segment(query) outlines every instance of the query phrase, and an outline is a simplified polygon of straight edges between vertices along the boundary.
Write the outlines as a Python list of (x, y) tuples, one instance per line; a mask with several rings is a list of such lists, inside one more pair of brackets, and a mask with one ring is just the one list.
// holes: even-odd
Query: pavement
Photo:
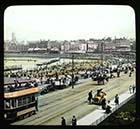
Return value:
[(115, 111), (128, 101), (133, 97), (135, 92), (133, 93), (129, 93), (131, 92), (127, 91), (125, 92), (120, 95), (119, 96), (119, 105), (117, 105), (114, 103), (114, 99), (113, 98), (110, 102), (112, 113), (108, 114), (105, 113), (105, 110), (101, 109), (101, 105), (99, 108), (100, 109), (97, 109), (90, 113), (84, 117), (80, 119), (77, 121), (77, 125), (96, 125), (103, 121), (105, 119), (109, 116)]

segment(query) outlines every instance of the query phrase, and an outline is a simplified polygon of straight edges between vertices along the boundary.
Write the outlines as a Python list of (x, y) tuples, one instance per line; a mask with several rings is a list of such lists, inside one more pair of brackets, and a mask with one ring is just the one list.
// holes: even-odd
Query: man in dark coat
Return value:
[(120, 71), (118, 69), (117, 73), (117, 77), (120, 77)]
[(132, 73), (130, 70), (129, 77), (131, 77)]
[(72, 121), (72, 126), (76, 126), (77, 124), (77, 120), (75, 116), (73, 116)]
[(97, 96), (100, 96), (100, 92), (102, 91), (102, 87), (101, 89), (97, 90)]
[(118, 106), (119, 102), (119, 98), (118, 94), (116, 94), (115, 99), (115, 104), (117, 104)]
[(107, 99), (103, 98), (101, 103), (103, 111), (104, 110), (106, 109), (106, 100)]
[(61, 117), (62, 121), (61, 119), (61, 125), (64, 126), (66, 125), (66, 121), (64, 117)]
[(133, 91), (133, 94), (135, 92), (135, 88), (137, 88), (133, 85), (132, 87)]
[(111, 107), (110, 102), (109, 100), (106, 108), (106, 112), (107, 114), (111, 112)]
[(88, 94), (88, 98), (89, 104), (90, 104), (93, 97), (92, 94), (92, 89)]

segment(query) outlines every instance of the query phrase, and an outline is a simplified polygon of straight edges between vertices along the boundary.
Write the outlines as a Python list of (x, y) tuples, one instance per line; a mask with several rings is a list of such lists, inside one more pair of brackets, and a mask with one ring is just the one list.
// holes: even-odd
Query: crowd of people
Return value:
[[(29, 79), (33, 79), (37, 80), (35, 81), (30, 85), (38, 86), (39, 83), (42, 84), (45, 82), (45, 83), (49, 83), (53, 85), (54, 85), (54, 81), (53, 81), (52, 77), (50, 77), (48, 73), (48, 69), (43, 69), (37, 70), (38, 69), (34, 70), (30, 70), (22, 71), (21, 70), (17, 72), (11, 72), (11, 71), (6, 73), (5, 76), (8, 77), (16, 77), (18, 78), (25, 77)], [(115, 77), (116, 76), (112, 73), (115, 72), (117, 73), (117, 77), (120, 77), (120, 72), (124, 71), (124, 72), (126, 75), (129, 71), (129, 77), (131, 77), (134, 70), (135, 69), (131, 66), (128, 66), (122, 67), (118, 65), (119, 66), (115, 69), (110, 68), (108, 72), (107, 68), (108, 70), (108, 67), (102, 68), (104, 67), (95, 67), (92, 69), (90, 69), (92, 74), (91, 75), (94, 79), (95, 75), (97, 78), (101, 78), (102, 76), (108, 83), (110, 77), (111, 78)], [(106, 113), (110, 113), (111, 111), (111, 107), (110, 100), (107, 101), (105, 97), (103, 95), (102, 99), (101, 104), (102, 109), (105, 110)], [(92, 89), (88, 94), (88, 100), (89, 104), (92, 104), (93, 97), (93, 95), (94, 97)], [(75, 115), (74, 115), (71, 120), (72, 126), (76, 126), (77, 124), (77, 120)], [(119, 96), (117, 93), (114, 98), (114, 103), (117, 105), (119, 105)], [(130, 85), (129, 89), (130, 93), (134, 93), (135, 91), (135, 86)], [(63, 117), (62, 116), (61, 125), (66, 125), (66, 119)], [(62, 83), (65, 83), (67, 75), (64, 75), (61, 79), (62, 79)], [(55, 75), (55, 79), (59, 80), (59, 76), (57, 70), (54, 75)], [(17, 82), (15, 82), (15, 86), (18, 87)], [(100, 91), (99, 89), (97, 92), (97, 96), (100, 92)], [(109, 74), (109, 76), (106, 75)], [(61, 80), (60, 81), (61, 84)], [(38, 111), (38, 108), (37, 109)]]
[[(61, 77), (59, 76), (62, 76), (62, 79), (60, 81), (64, 82), (65, 80), (65, 75), (69, 75), (72, 73), (67, 73), (67, 69), (70, 67), (69, 64), (65, 64), (61, 66), (54, 66), (43, 68), (40, 67), (39, 69), (29, 70), (20, 70), (13, 72), (15, 71), (8, 71), (4, 72), (4, 76), (6, 77), (23, 78), (31, 79), (35, 79), (37, 83), (41, 83), (45, 81), (45, 82), (49, 81), (51, 82), (54, 77), (57, 79)], [(129, 77), (131, 77), (134, 70), (134, 68), (131, 64), (123, 66), (122, 65), (118, 65), (117, 68), (112, 68), (112, 66), (107, 64), (101, 65), (96, 65), (95, 66), (91, 68), (83, 69), (85, 73), (85, 75), (89, 74), (88, 78), (89, 77), (92, 77), (93, 80), (97, 80), (97, 81), (99, 85), (102, 81), (104, 85), (104, 80), (109, 81), (109, 78), (111, 78), (115, 77), (114, 72), (116, 72), (118, 77), (120, 76), (120, 72), (123, 71), (124, 71), (125, 74), (129, 72)], [(61, 70), (61, 75), (59, 73)], [(64, 73), (64, 69), (66, 70)], [(81, 66), (79, 68), (77, 67), (78, 70)]]

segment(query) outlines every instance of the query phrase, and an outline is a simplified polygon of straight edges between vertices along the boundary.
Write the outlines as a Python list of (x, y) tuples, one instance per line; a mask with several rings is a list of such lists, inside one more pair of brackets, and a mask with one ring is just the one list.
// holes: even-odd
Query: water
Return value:
[(50, 58), (42, 59), (38, 58), (34, 58), (20, 57), (8, 57), (4, 58), (4, 66), (9, 66), (18, 65), (22, 65), (22, 68), (25, 69), (33, 69), (37, 67), (37, 65), (35, 64), (37, 64), (50, 61), (51, 59)]
[[(24, 70), (37, 68), (37, 65), (35, 64), (40, 64), (46, 62), (48, 62), (53, 59), (57, 59), (55, 58), (36, 58), (32, 57), (34, 58), (26, 57), (5, 57), (4, 60), (4, 66), (9, 66), (18, 65), (22, 65), (22, 67)], [(56, 65), (60, 65), (64, 63), (70, 63), (73, 61), (70, 59), (66, 59), (66, 58), (64, 59), (60, 59), (60, 60), (49, 65), (48, 66)], [(92, 61), (91, 60), (80, 60), (74, 59), (74, 62), (84, 62), (87, 61), (85, 62), (90, 62)], [(94, 61), (93, 59), (92, 62), (95, 62)]]

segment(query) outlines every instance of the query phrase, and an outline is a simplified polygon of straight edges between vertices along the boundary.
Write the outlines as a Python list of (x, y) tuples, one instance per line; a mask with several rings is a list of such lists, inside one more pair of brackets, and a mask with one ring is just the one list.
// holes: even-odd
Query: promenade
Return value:
[(84, 117), (80, 119), (77, 121), (77, 125), (97, 125), (104, 120), (118, 109), (126, 103), (132, 98), (135, 96), (135, 93), (131, 93), (128, 91), (125, 92), (120, 95), (119, 96), (119, 105), (115, 105), (114, 100), (113, 98), (110, 103), (112, 108), (111, 107), (112, 112), (108, 114), (105, 113), (105, 110), (102, 110), (100, 105), (99, 109), (97, 109), (90, 113)]

